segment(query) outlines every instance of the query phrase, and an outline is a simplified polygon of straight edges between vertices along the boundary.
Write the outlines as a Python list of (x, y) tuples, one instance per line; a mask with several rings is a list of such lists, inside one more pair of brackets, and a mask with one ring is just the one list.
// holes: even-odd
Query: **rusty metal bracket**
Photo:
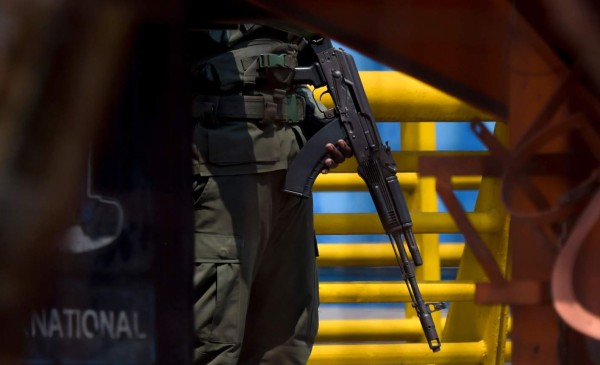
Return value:
[[(436, 190), (465, 238), (465, 242), (470, 248), (489, 279), (489, 283), (476, 283), (475, 302), (481, 304), (501, 304), (534, 305), (551, 302), (550, 287), (548, 282), (530, 281), (507, 281), (494, 257), (474, 227), (453, 191), (451, 183), (451, 175), (481, 175), (502, 177), (505, 167), (510, 161), (510, 154), (490, 132), (482, 125), (475, 123), (473, 128), (478, 129), (480, 125), (484, 130), (477, 132), (485, 142), (491, 152), (490, 156), (422, 156), (419, 161), (419, 171), (422, 176), (436, 176)], [(537, 156), (540, 163), (557, 156)]]
[(444, 157), (425, 156), (420, 158), (420, 172), (422, 176), (436, 176), (436, 190), (465, 238), (465, 242), (471, 249), (491, 282), (496, 283), (506, 284), (506, 280), (493, 255), (485, 244), (468, 218), (458, 199), (454, 194), (451, 182), (451, 175), (477, 175), (485, 172), (497, 174), (500, 172), (498, 163), (497, 165), (489, 156), (467, 156), (463, 157), (459, 156), (452, 157), (448, 156)]
[[(564, 235), (563, 227), (558, 224), (566, 221), (583, 208), (584, 198), (588, 196), (600, 182), (600, 172), (595, 169), (580, 183), (560, 196), (551, 204), (534, 185), (532, 180), (525, 175), (535, 175), (536, 172), (532, 166), (546, 166), (541, 173), (557, 173), (553, 167), (564, 165), (573, 166), (567, 154), (563, 154), (556, 156), (535, 153), (549, 140), (570, 131), (578, 131), (587, 143), (593, 154), (600, 162), (600, 139), (584, 114), (578, 113), (546, 127), (536, 133), (528, 133), (529, 141), (521, 143), (513, 153), (509, 152), (478, 120), (472, 120), (471, 125), (472, 130), (488, 148), (492, 156), (503, 165), (501, 197), (504, 205), (511, 217), (522, 219), (531, 223), (530, 227), (538, 230), (551, 250), (557, 252), (560, 248), (560, 237)], [(531, 212), (517, 210), (511, 203), (511, 194), (516, 188), (520, 188), (525, 192), (524, 196), (533, 204), (535, 211)], [(549, 117), (556, 108), (547, 107), (541, 115)], [(553, 98), (559, 100), (567, 89), (563, 86)], [(564, 84), (568, 84), (569, 78)]]
[(520, 280), (518, 281), (512, 280), (504, 284), (492, 283), (476, 283), (475, 302), (479, 304), (500, 304), (523, 305), (537, 305), (551, 302), (550, 287), (549, 282), (542, 282), (533, 280), (529, 281)]
[[(532, 180), (527, 178), (521, 178), (523, 172), (532, 175), (527, 167), (535, 158), (536, 154), (551, 140), (573, 131), (579, 132), (585, 142), (596, 159), (600, 162), (600, 137), (588, 120), (600, 116), (600, 105), (578, 81), (575, 72), (569, 72), (530, 126), (513, 151), (508, 151), (483, 125), (479, 120), (472, 120), (471, 127), (476, 136), (485, 144), (493, 157), (501, 163), (503, 168), (502, 201), (512, 217), (528, 220), (538, 224), (545, 224), (563, 221), (568, 217), (581, 210), (580, 197), (588, 196), (591, 190), (586, 187), (597, 181), (595, 171), (585, 180), (572, 190), (567, 192), (551, 204), (533, 184)], [(510, 193), (514, 187), (519, 187), (525, 191), (525, 195), (538, 211), (531, 213), (516, 210), (511, 204)], [(551, 123), (560, 106), (568, 102), (577, 104), (583, 111), (558, 120)], [(576, 194), (587, 190), (588, 194)], [(573, 95), (580, 97), (574, 101)]]

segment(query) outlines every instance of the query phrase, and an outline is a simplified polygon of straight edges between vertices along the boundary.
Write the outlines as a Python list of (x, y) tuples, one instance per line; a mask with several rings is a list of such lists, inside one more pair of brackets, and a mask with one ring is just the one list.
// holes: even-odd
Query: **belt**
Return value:
[(305, 101), (303, 97), (295, 94), (275, 93), (274, 95), (258, 95), (254, 96), (242, 95), (232, 95), (214, 96), (200, 95), (195, 97), (193, 101), (192, 114), (193, 118), (199, 118), (201, 123), (206, 126), (213, 126), (218, 125), (220, 121), (258, 122), (265, 123), (277, 122), (282, 123), (295, 124), (304, 119), (305, 105)]

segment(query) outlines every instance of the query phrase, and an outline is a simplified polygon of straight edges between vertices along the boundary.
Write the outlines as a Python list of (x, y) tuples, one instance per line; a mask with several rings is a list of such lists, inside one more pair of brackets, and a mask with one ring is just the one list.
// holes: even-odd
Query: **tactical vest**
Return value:
[(242, 41), (224, 52), (200, 61), (192, 67), (193, 87), (195, 94), (193, 99), (192, 114), (197, 123), (194, 132), (195, 151), (197, 163), (194, 169), (204, 175), (250, 173), (285, 169), (299, 148), (299, 139), (304, 139), (297, 124), (305, 118), (306, 102), (302, 92), (296, 92), (293, 82), (293, 69), (297, 66), (298, 46), (275, 38), (256, 38)]
[(221, 120), (250, 120), (266, 123), (280, 122), (297, 123), (304, 118), (305, 100), (293, 93), (293, 70), (297, 65), (298, 45), (272, 39), (260, 38), (240, 43), (228, 51), (199, 63), (193, 68), (194, 88), (203, 92), (194, 97), (193, 116), (199, 119), (209, 127)]

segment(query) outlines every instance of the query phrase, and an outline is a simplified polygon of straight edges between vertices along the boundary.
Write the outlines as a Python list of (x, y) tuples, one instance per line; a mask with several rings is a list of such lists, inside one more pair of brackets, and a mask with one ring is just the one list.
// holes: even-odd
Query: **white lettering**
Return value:
[[(98, 332), (98, 317), (96, 312), (88, 309), (83, 312), (82, 318), (81, 322), (84, 336), (89, 339), (90, 339), (94, 338), (94, 334)], [(93, 323), (93, 330), (88, 329), (88, 318), (91, 318)]]
[(133, 316), (134, 334), (135, 338), (139, 339), (143, 339), (147, 338), (147, 334), (143, 332), (140, 331), (139, 328), (138, 314), (137, 312), (133, 312)]
[(75, 332), (75, 338), (80, 339), (81, 337), (81, 323), (80, 319), (81, 311), (79, 310), (75, 310), (75, 321), (76, 325)]
[(132, 331), (125, 311), (120, 311), (118, 315), (117, 323), (116, 338), (120, 338), (123, 334), (127, 336), (127, 338), (132, 338)]
[(48, 337), (57, 337), (62, 338), (64, 334), (63, 335), (63, 330), (62, 325), (60, 319), (59, 313), (57, 309), (52, 309), (50, 312), (50, 317), (48, 327)]
[(74, 314), (75, 314), (75, 310), (71, 309), (63, 309), (62, 313), (66, 316), (67, 320), (66, 328), (67, 330), (67, 335), (66, 333), (67, 338), (72, 338), (73, 336), (73, 327), (76, 323), (73, 318)]
[(104, 311), (100, 311), (100, 330), (101, 334), (103, 337), (114, 338), (114, 312), (112, 311), (108, 312)]
[(47, 326), (46, 315), (46, 311), (44, 310), (40, 312), (34, 312), (31, 319), (31, 335), (32, 337), (36, 336), (38, 331), (41, 337), (48, 337)]
[(148, 338), (148, 334), (143, 331), (140, 321), (140, 314), (136, 311), (129, 312), (122, 310), (118, 311), (110, 310), (79, 309), (67, 308), (61, 309), (54, 308), (47, 310), (40, 310), (31, 314), (29, 326), (24, 330), (27, 337), (82, 339), (96, 339), (101, 338), (114, 340), (125, 339), (133, 339), (142, 340)]

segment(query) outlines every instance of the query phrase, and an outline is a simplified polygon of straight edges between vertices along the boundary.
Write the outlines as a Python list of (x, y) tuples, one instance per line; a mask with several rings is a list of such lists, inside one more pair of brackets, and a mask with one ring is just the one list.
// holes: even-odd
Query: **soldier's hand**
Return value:
[(341, 163), (345, 161), (345, 159), (353, 156), (353, 152), (350, 146), (346, 142), (345, 140), (341, 139), (334, 144), (330, 143), (326, 144), (327, 155), (324, 161), (324, 167), (322, 171), (323, 174), (327, 174), (330, 170), (337, 167)]

